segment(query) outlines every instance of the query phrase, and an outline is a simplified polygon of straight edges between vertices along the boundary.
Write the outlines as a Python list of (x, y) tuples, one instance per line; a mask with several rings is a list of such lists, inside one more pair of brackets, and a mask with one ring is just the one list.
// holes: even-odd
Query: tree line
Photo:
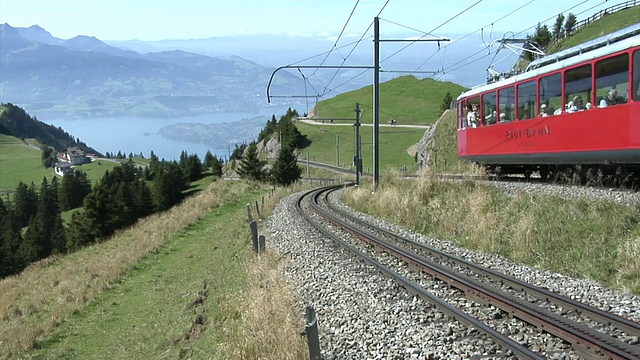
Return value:
[[(549, 30), (548, 26), (538, 23), (534, 30), (534, 34), (529, 36), (527, 38), (537, 44), (541, 50), (546, 50), (552, 44), (571, 35), (577, 22), (575, 14), (569, 13), (565, 19), (564, 13), (558, 15), (551, 30)], [(534, 60), (536, 57), (532, 52), (525, 52), (524, 57), (530, 61)]]
[[(105, 239), (117, 230), (134, 224), (138, 219), (156, 212), (167, 210), (181, 201), (191, 182), (200, 179), (205, 169), (211, 169), (213, 174), (218, 176), (222, 175), (222, 161), (208, 152), (203, 164), (197, 155), (189, 155), (183, 151), (179, 161), (160, 161), (152, 152), (149, 167), (143, 167), (128, 161), (106, 172), (93, 187), (84, 172), (75, 170), (68, 173), (60, 180), (55, 176), (51, 181), (44, 177), (39, 187), (32, 183), (28, 185), (21, 182), (8, 200), (0, 198), (0, 278), (18, 273), (31, 263), (54, 254), (68, 253)], [(63, 224), (61, 212), (75, 209), (70, 220)]]

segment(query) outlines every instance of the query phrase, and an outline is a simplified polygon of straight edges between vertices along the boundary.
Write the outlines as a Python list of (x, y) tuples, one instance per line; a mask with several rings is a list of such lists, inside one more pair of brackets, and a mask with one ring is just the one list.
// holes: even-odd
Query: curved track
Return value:
[[(379, 269), (379, 271), (392, 278), (412, 293), (435, 305), (464, 324), (475, 327), (485, 333), (504, 349), (509, 350), (520, 358), (535, 359), (543, 357), (495, 330), (483, 322), (470, 316), (462, 310), (433, 295), (425, 289), (403, 277), (368, 254), (336, 236), (304, 210), (303, 202), (309, 200), (307, 206), (324, 219), (348, 232), (377, 249), (403, 260), (412, 268), (427, 273), (432, 277), (445, 282), (463, 292), (466, 297), (481, 303), (495, 306), (508, 314), (570, 343), (576, 353), (584, 357), (602, 356), (613, 359), (640, 359), (640, 347), (628, 344), (617, 338), (588, 325), (593, 323), (615, 328), (628, 336), (640, 336), (640, 324), (628, 320), (561, 296), (519, 280), (426, 246), (347, 214), (328, 202), (329, 194), (343, 186), (332, 186), (308, 192), (298, 200), (298, 210), (308, 221), (336, 243), (356, 256)], [(560, 313), (549, 310), (555, 308), (564, 310)], [(562, 314), (572, 313), (571, 319)]]

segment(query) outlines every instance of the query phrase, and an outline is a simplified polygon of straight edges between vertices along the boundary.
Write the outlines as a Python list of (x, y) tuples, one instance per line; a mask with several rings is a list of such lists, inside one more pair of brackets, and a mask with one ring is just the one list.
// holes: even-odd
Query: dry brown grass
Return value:
[(459, 183), (442, 182), (427, 174), (414, 181), (407, 181), (391, 176), (384, 178), (374, 196), (370, 184), (348, 190), (343, 197), (346, 203), (361, 211), (389, 220), (427, 235), (455, 242), (461, 246), (476, 250), (503, 255), (513, 260), (575, 276), (586, 277), (602, 281), (605, 285), (633, 292), (640, 293), (640, 207), (628, 207), (606, 202), (569, 201), (551, 196), (538, 196), (523, 192), (511, 197), (488, 185), (478, 185), (470, 181)]
[(270, 359), (277, 360), (305, 358), (306, 346), (304, 339), (300, 333), (304, 326), (304, 320), (300, 315), (302, 311), (295, 311), (293, 293), (283, 277), (283, 261), (279, 259), (277, 254), (267, 251), (262, 255), (253, 259), (251, 265), (247, 267), (247, 278), (249, 282), (247, 292), (240, 295), (240, 299), (233, 299), (234, 304), (225, 305), (235, 309), (239, 315), (236, 320), (236, 324), (228, 328), (225, 334), (224, 351), (230, 358), (239, 359)]
[[(299, 335), (304, 326), (304, 316), (303, 309), (294, 309), (294, 293), (285, 280), (283, 268), (287, 260), (268, 250), (263, 255), (254, 257), (246, 268), (248, 283), (247, 291), (236, 298), (231, 299), (222, 305), (228, 308), (229, 313), (237, 314), (234, 325), (227, 328), (224, 335), (224, 353), (231, 358), (244, 359), (262, 359), (269, 360), (300, 359), (308, 357), (308, 349), (304, 337)], [(311, 184), (299, 182), (286, 188), (275, 188), (273, 193), (266, 199), (259, 225), (264, 225), (264, 221), (282, 198), (296, 192), (312, 188)]]
[(86, 248), (66, 256), (48, 258), (29, 266), (21, 274), (0, 280), (0, 357), (9, 358), (21, 351), (38, 346), (39, 341), (72, 314), (83, 308), (100, 293), (106, 290), (131, 266), (148, 253), (159, 247), (172, 235), (197, 221), (210, 210), (228, 199), (234, 199), (256, 185), (246, 184), (229, 187), (223, 182), (218, 182), (197, 195), (186, 199), (183, 203), (164, 213), (156, 214), (141, 220), (133, 227), (120, 231), (107, 241)]

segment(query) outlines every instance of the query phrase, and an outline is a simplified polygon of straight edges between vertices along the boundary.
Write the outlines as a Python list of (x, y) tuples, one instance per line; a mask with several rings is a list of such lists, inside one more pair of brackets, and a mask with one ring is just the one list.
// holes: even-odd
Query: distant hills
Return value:
[[(2, 69), (0, 88), (0, 101), (18, 104), (31, 112), (37, 112), (41, 118), (64, 117), (69, 118), (82, 118), (116, 116), (148, 116), (161, 117), (194, 115), (212, 112), (254, 111), (266, 103), (264, 95), (267, 83), (273, 69), (239, 57), (213, 57), (182, 51), (166, 51), (144, 54), (112, 46), (94, 37), (80, 36), (65, 40), (54, 37), (44, 29), (36, 25), (26, 28), (13, 27), (3, 23), (0, 27), (0, 65)], [(285, 89), (290, 86), (301, 88), (301, 79), (289, 73), (281, 73), (272, 86), (276, 91)]]

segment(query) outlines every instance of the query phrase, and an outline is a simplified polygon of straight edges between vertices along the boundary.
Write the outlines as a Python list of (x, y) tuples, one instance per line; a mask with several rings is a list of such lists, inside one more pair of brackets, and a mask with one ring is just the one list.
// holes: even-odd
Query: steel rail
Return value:
[(388, 236), (427, 253), (431, 258), (440, 258), (444, 260), (453, 262), (459, 266), (473, 271), (479, 274), (499, 281), (515, 289), (525, 291), (530, 294), (543, 301), (552, 301), (559, 304), (564, 308), (577, 311), (586, 316), (605, 325), (611, 324), (632, 336), (636, 336), (640, 337), (640, 324), (630, 320), (581, 302), (569, 298), (541, 287), (526, 282), (519, 279), (461, 258), (443, 251), (412, 240), (406, 237), (389, 230), (367, 222), (339, 209), (327, 201), (327, 205), (331, 210), (352, 221), (375, 230)]
[(595, 355), (605, 355), (613, 359), (640, 359), (640, 350), (608, 335), (596, 331), (586, 326), (559, 316), (545, 309), (532, 305), (492, 287), (487, 286), (469, 278), (453, 274), (451, 269), (427, 259), (381, 239), (374, 235), (359, 229), (322, 210), (316, 200), (321, 192), (326, 196), (336, 188), (323, 190), (315, 197), (312, 206), (319, 214), (335, 224), (374, 246), (402, 259), (409, 264), (425, 270), (437, 278), (444, 281), (466, 293), (492, 304), (518, 318), (560, 338), (567, 340), (572, 344), (575, 351), (582, 354)]
[(343, 185), (322, 188), (310, 191), (299, 198), (296, 206), (299, 212), (309, 223), (344, 249), (352, 253), (362, 260), (378, 269), (383, 274), (393, 279), (412, 293), (440, 308), (444, 312), (453, 317), (462, 323), (476, 328), (489, 336), (505, 350), (510, 350), (520, 359), (545, 359), (543, 357), (505, 335), (488, 326), (488, 325), (427, 291), (418, 285), (410, 281), (391, 269), (383, 265), (374, 259), (339, 238), (327, 230), (303, 210), (301, 205), (304, 198), (310, 196), (312, 199), (310, 203), (312, 208), (316, 211), (317, 199), (323, 192), (332, 189), (343, 187)]

